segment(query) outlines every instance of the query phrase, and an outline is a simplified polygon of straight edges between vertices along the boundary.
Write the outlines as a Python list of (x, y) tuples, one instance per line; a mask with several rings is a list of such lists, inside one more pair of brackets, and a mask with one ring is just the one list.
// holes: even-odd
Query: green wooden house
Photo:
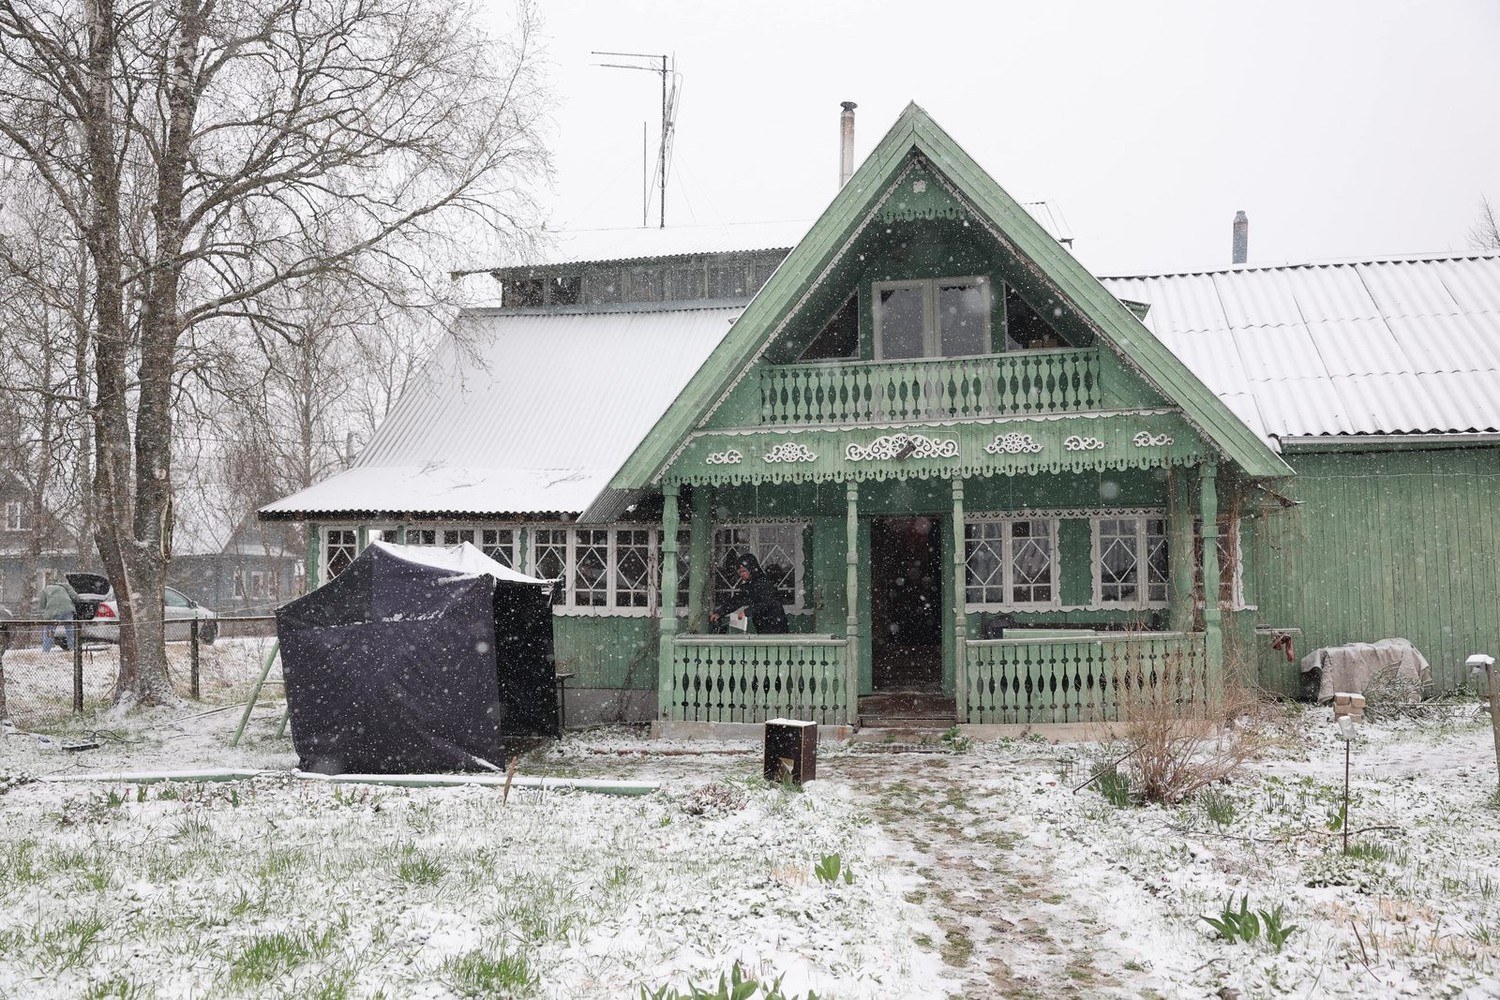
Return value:
[[(790, 237), (748, 230), (694, 243), (671, 231), (641, 231), (633, 249), (585, 249), (493, 273), (505, 291), (499, 307), (470, 311), (352, 469), (262, 510), (262, 518), (309, 522), (309, 579), (326, 581), (374, 537), (420, 544), (474, 543), (508, 564), (557, 579), (558, 669), (571, 675), (571, 720), (653, 719), (663, 723), (752, 723), (783, 715), (848, 726), (902, 717), (979, 725), (1028, 726), (1120, 720), (1145, 685), (1188, 714), (1208, 714), (1229, 687), (1255, 684), (1295, 694), (1298, 675), (1272, 637), (1315, 645), (1404, 634), (1425, 646), (1444, 684), (1460, 678), (1450, 660), (1496, 639), (1496, 584), (1485, 560), (1499, 526), (1485, 491), (1497, 469), (1495, 405), (1451, 396), (1500, 382), (1500, 277), (1493, 259), (1466, 259), (1455, 307), (1383, 303), (1359, 268), (1242, 270), (1100, 281), (915, 105), (910, 106), (812, 226)], [(1453, 364), (1395, 366), (1382, 388), (1404, 406), (1348, 407), (1369, 372), (1300, 368), (1296, 344), (1332, 337), (1358, 357), (1373, 353), (1348, 338), (1382, 325), (1385, 338), (1468, 355)], [(718, 632), (708, 612), (732, 598), (730, 566), (746, 550), (758, 556), (781, 595), (792, 629), (785, 636)], [(1332, 293), (1329, 318), (1280, 315), (1311, 286), (1364, 287), (1371, 303)], [(1459, 332), (1436, 338), (1431, 316), (1464, 315)]]

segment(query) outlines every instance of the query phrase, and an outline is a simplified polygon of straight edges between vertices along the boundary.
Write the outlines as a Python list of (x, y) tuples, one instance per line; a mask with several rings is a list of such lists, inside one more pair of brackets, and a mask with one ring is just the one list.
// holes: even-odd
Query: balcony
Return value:
[(808, 364), (764, 367), (760, 376), (761, 424), (790, 426), (965, 419), (1069, 413), (1099, 408), (1103, 400), (1100, 385), (1101, 366), (1098, 348), (1024, 352), (963, 358)]

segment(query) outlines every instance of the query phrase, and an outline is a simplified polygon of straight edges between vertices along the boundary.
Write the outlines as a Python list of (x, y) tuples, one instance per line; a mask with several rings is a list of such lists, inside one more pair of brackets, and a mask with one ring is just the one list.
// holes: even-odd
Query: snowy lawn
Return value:
[[(656, 781), (659, 792), (636, 798), (554, 791), (337, 785), (294, 779), (290, 740), (275, 737), (280, 705), (258, 708), (242, 747), (228, 747), (239, 712), (190, 706), (113, 720), (89, 716), (43, 738), (10, 731), (0, 753), (0, 928), (0, 996), (456, 996), (625, 997), (714, 982), (738, 961), (748, 975), (781, 980), (786, 996), (865, 997), (1244, 997), (1500, 996), (1500, 814), (1489, 722), (1472, 703), (1430, 720), (1365, 723), (1354, 743), (1350, 852), (1342, 852), (1343, 746), (1323, 709), (1290, 712), (1270, 755), (1180, 807), (1117, 806), (1094, 785), (1073, 791), (1114, 748), (1027, 740), (920, 748), (823, 745), (816, 780), (801, 794), (764, 786), (754, 744), (664, 744), (629, 730), (580, 735), (525, 755), (520, 774)], [(207, 784), (80, 782), (89, 773), (191, 767), (259, 768), (254, 779)], [(1251, 940), (1224, 941), (1203, 916), (1221, 920), (1228, 901), (1262, 917)], [(85, 736), (102, 747), (72, 752), (62, 747)]]

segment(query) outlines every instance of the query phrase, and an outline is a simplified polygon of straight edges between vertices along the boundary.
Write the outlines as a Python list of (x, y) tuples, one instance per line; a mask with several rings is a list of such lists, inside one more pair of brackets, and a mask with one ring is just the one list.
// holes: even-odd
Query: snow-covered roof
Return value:
[(1308, 436), (1500, 432), (1500, 255), (1436, 255), (1406, 259), (1237, 268), (1220, 271), (1101, 279), (1115, 296), (1150, 304), (1144, 323), (1249, 425), (1268, 440)]
[(479, 312), (468, 314), (452, 335), (444, 341), (418, 381), (408, 388), (352, 468), (261, 509), (264, 517), (295, 520), (304, 515), (483, 515), (576, 513), (586, 509), (724, 335), (740, 307), (598, 312)]
[(545, 585), (552, 581), (526, 575), (508, 567), (486, 555), (472, 544), (465, 542), (458, 545), (445, 547), (419, 546), (391, 543), (377, 540), (371, 543), (406, 561), (451, 571), (461, 576), (479, 576), (486, 575), (501, 581), (516, 583)]

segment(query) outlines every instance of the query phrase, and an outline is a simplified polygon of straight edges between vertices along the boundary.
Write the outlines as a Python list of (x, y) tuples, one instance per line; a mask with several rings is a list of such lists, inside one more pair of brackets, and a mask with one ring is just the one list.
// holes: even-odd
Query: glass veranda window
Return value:
[(1139, 608), (1166, 606), (1168, 593), (1168, 560), (1166, 519), (1157, 517), (1105, 518), (1095, 519), (1095, 564), (1096, 596), (1100, 604)]
[(874, 285), (876, 358), (889, 360), (926, 357), (964, 357), (990, 353), (990, 323), (991, 301), (989, 282), (983, 276), (878, 282)]
[(1051, 519), (984, 519), (965, 523), (965, 600), (968, 605), (982, 605), (997, 608), (1048, 608), (1057, 606), (1056, 522)]

